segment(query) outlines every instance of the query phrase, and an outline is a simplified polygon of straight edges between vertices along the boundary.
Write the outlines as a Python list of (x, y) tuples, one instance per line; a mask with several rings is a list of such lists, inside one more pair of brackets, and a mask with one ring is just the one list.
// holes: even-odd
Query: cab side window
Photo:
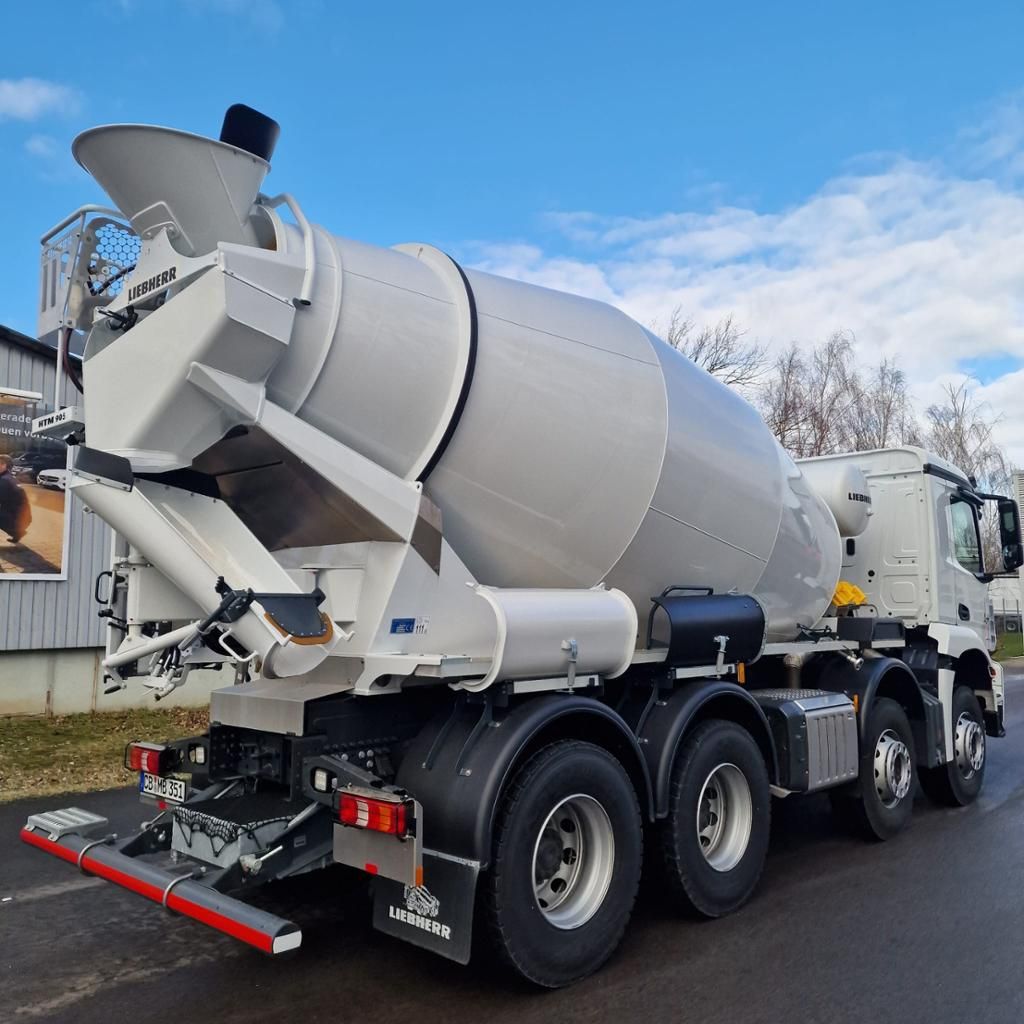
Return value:
[(977, 514), (972, 504), (954, 496), (951, 507), (953, 544), (955, 558), (962, 567), (975, 574), (981, 574), (983, 570)]

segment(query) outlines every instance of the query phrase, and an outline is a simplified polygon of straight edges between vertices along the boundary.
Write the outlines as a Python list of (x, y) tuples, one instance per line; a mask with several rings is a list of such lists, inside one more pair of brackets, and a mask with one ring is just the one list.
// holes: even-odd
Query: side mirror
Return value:
[(1024, 564), (1024, 544), (1022, 544), (1022, 534), (1020, 514), (1016, 500), (1008, 498), (1000, 498), (997, 504), (999, 520), (1000, 538), (1004, 572), (1012, 572)]

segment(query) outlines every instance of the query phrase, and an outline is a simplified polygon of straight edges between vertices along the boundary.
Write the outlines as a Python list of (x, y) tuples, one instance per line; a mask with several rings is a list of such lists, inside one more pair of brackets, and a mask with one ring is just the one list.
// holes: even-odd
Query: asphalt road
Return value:
[[(911, 829), (885, 845), (868, 845), (837, 832), (823, 798), (775, 802), (772, 849), (760, 888), (749, 906), (727, 920), (700, 923), (679, 919), (665, 906), (655, 874), (647, 880), (623, 947), (598, 975), (571, 989), (553, 993), (534, 992), (475, 962), (465, 969), (372, 932), (365, 895), (341, 873), (284, 882), (265, 905), (304, 926), (303, 949), (292, 960), (274, 961), (99, 880), (87, 878), (17, 842), (26, 812), (73, 802), (25, 801), (0, 807), (0, 1020), (204, 1024), (211, 1022), (467, 1022), (698, 1022), (705, 1024), (859, 1022), (1018, 1024), (1024, 1017), (1024, 675), (1008, 684), (1008, 737), (991, 743), (986, 786), (978, 803), (967, 810), (938, 809), (919, 799)], [(120, 830), (142, 819), (142, 808), (128, 791), (73, 798), (74, 803), (106, 813)]]

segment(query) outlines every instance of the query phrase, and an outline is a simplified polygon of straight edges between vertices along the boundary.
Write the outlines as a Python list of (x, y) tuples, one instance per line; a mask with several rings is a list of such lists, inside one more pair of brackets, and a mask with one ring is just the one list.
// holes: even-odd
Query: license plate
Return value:
[(140, 775), (139, 790), (141, 794), (174, 803), (182, 803), (186, 798), (186, 780), (158, 776), (150, 773), (142, 772)]

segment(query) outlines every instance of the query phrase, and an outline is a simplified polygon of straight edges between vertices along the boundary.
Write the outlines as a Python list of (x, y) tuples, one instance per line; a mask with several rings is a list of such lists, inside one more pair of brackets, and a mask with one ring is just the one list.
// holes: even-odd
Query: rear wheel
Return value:
[(978, 700), (969, 686), (959, 686), (954, 691), (952, 698), (952, 710), (954, 759), (946, 764), (919, 772), (923, 791), (935, 802), (950, 806), (965, 806), (977, 799), (983, 784), (986, 761), (986, 745), (984, 720)]
[(768, 773), (759, 747), (746, 730), (731, 722), (715, 720), (699, 724), (680, 747), (673, 770), (667, 818), (660, 825), (661, 848), (670, 888), (681, 907), (713, 919), (737, 909), (750, 897), (761, 875), (768, 846), (770, 827), (770, 797)]
[(500, 958), (529, 981), (546, 988), (563, 987), (594, 972), (616, 949), (632, 912), (639, 881), (642, 856), (641, 815), (635, 792), (623, 767), (609, 752), (589, 743), (567, 740), (542, 749), (520, 768), (501, 802), (486, 900), (487, 916), (492, 939)]
[(847, 787), (830, 791), (833, 809), (842, 821), (868, 838), (882, 840), (890, 839), (909, 823), (914, 796), (915, 760), (912, 732), (904, 710), (897, 702), (888, 698), (877, 698), (870, 709), (860, 760), (858, 780)]

